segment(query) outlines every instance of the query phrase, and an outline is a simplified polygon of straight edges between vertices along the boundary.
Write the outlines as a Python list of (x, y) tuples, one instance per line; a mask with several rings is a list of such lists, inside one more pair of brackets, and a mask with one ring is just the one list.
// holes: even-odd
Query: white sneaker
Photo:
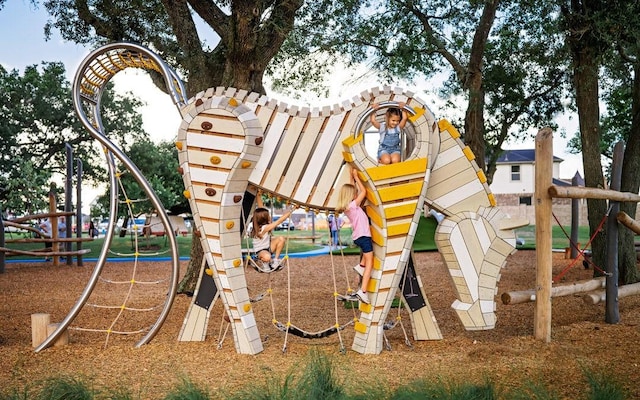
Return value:
[(284, 262), (283, 264), (284, 259), (273, 259), (271, 265), (271, 270), (273, 271), (277, 271), (283, 268), (284, 266)]
[(363, 276), (365, 269), (366, 268), (359, 264), (355, 266), (354, 265), (353, 269), (355, 272), (361, 276)]
[(360, 289), (355, 293), (351, 295), (350, 296), (350, 301), (360, 301), (367, 304), (370, 304), (370, 301), (367, 294)]

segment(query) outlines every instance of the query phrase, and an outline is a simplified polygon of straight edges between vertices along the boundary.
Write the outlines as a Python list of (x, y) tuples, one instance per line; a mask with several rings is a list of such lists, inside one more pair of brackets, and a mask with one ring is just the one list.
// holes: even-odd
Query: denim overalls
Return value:
[(394, 153), (400, 153), (400, 129), (397, 125), (394, 129), (387, 129), (385, 123), (380, 123), (380, 136), (378, 154), (378, 159), (382, 154), (386, 153), (390, 155)]

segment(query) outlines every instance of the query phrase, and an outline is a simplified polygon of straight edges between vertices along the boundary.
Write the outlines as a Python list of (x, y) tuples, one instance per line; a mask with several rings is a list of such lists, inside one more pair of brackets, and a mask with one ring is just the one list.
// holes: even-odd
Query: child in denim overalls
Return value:
[[(400, 138), (401, 131), (405, 126), (408, 118), (408, 114), (404, 109), (405, 103), (398, 103), (398, 107), (394, 107), (388, 108), (385, 114), (385, 122), (381, 123), (377, 121), (375, 112), (370, 115), (370, 121), (373, 126), (380, 131), (380, 135), (378, 155), (378, 160), (380, 164), (386, 164), (397, 163), (401, 161)], [(379, 106), (377, 103), (372, 105), (373, 109), (377, 110)]]

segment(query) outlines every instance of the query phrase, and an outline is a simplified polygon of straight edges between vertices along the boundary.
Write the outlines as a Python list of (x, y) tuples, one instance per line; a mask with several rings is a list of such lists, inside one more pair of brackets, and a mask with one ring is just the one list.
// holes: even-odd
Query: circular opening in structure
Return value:
[[(381, 137), (380, 131), (374, 127), (368, 117), (363, 122), (362, 132), (364, 133), (363, 143), (368, 156), (377, 163), (379, 162), (378, 153)], [(416, 145), (417, 130), (409, 119), (400, 133), (400, 150), (401, 162), (409, 159)], [(382, 105), (376, 110), (371, 110), (367, 115), (371, 113), (375, 113), (375, 117), (379, 124), (385, 123), (385, 115), (388, 108), (397, 107), (396, 103), (392, 103), (388, 105)], [(412, 111), (408, 111), (411, 117)]]

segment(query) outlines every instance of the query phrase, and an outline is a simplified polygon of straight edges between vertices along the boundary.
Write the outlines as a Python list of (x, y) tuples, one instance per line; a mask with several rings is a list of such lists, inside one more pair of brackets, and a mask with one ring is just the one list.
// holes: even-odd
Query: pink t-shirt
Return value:
[(355, 240), (362, 236), (371, 237), (371, 232), (368, 218), (366, 214), (362, 208), (353, 200), (349, 203), (348, 207), (344, 212), (349, 219), (351, 223), (352, 229), (352, 239)]

